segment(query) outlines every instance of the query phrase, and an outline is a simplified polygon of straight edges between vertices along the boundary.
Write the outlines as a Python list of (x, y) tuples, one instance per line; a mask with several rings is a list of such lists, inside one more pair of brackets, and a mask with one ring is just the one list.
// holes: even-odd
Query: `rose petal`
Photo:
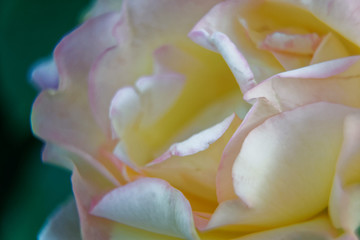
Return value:
[[(310, 64), (313, 64), (321, 62), (329, 61), (335, 59), (342, 58), (350, 56), (350, 55), (348, 51), (344, 45), (334, 34), (330, 33), (328, 33), (322, 40), (322, 41), (316, 50), (313, 56)], [(331, 49), (331, 51), (328, 50)]]
[(50, 143), (46, 143), (42, 154), (42, 160), (45, 162), (54, 164), (65, 168), (71, 170), (73, 169), (73, 165), (72, 161), (69, 157), (69, 152), (64, 149), (54, 144)]
[[(270, 118), (250, 132), (243, 143), (240, 153), (233, 166), (233, 177), (235, 193), (241, 200), (229, 200), (221, 203), (208, 224), (208, 229), (229, 224), (237, 224), (239, 229), (243, 228), (247, 230), (278, 226), (285, 223), (292, 223), (303, 220), (313, 216), (326, 208), (330, 192), (338, 154), (341, 146), (343, 121), (345, 116), (360, 110), (339, 105), (327, 103), (316, 103), (278, 114)], [(296, 175), (292, 169), (296, 169)]]
[(74, 195), (75, 196), (80, 220), (81, 232), (83, 239), (95, 240), (102, 239), (109, 239), (112, 227), (112, 223), (111, 221), (94, 216), (89, 213), (92, 203), (97, 197), (102, 195), (117, 186), (113, 184), (106, 179), (93, 168), (88, 167), (84, 166), (79, 166), (73, 171), (72, 180), (72, 184)]
[(123, 2), (124, 1), (114, 0), (95, 0), (89, 8), (89, 11), (84, 14), (84, 19), (86, 19), (96, 17), (108, 12), (119, 11)]
[(78, 85), (87, 86), (88, 76), (92, 65), (98, 56), (108, 48), (114, 45), (116, 41), (113, 35), (113, 30), (116, 24), (119, 20), (119, 14), (114, 13), (110, 13), (89, 20), (70, 34), (64, 38), (62, 40), (55, 49), (54, 54), (60, 77), (60, 89), (64, 89), (69, 85)]
[(199, 239), (194, 228), (190, 204), (181, 193), (162, 180), (153, 178), (143, 178), (116, 189), (105, 195), (93, 208), (91, 214), (109, 219), (131, 226), (157, 233), (165, 234), (170, 236), (181, 237), (188, 239)]
[(114, 14), (108, 14), (89, 20), (80, 27), (69, 35), (64, 38), (57, 47), (54, 54), (60, 77), (59, 91), (43, 91), (36, 100), (33, 106), (31, 119), (33, 132), (43, 139), (57, 144), (63, 147), (67, 146), (95, 155), (98, 147), (104, 140), (104, 136), (93, 119), (88, 100), (87, 91), (86, 93), (88, 73), (92, 63), (99, 54), (114, 43), (114, 39), (111, 34), (112, 27), (118, 20), (118, 15)]
[[(246, 35), (246, 31), (241, 31), (237, 30), (239, 27), (237, 19), (243, 14), (257, 7), (262, 1), (226, 1), (216, 5), (198, 22), (188, 36), (195, 42), (211, 50), (220, 52), (229, 64), (237, 79), (241, 88), (245, 90), (249, 87), (246, 81), (251, 79), (250, 75), (254, 75), (255, 81), (260, 82), (270, 76), (282, 71), (282, 68), (270, 54), (264, 51), (260, 51), (255, 47), (250, 39)], [(223, 18), (224, 14), (226, 14), (227, 18)], [(233, 60), (232, 56), (236, 56), (235, 60)], [(214, 46), (214, 39), (216, 43)]]
[(64, 239), (73, 240), (77, 240), (81, 239), (80, 229), (79, 222), (79, 217), (77, 211), (76, 204), (74, 199), (70, 199), (59, 209), (47, 221), (46, 225), (42, 229), (38, 237), (39, 240), (60, 240)]
[(360, 63), (359, 56), (349, 57), (316, 64), (303, 68), (278, 74), (258, 85), (247, 92), (244, 97), (248, 102), (255, 98), (264, 97), (266, 98), (279, 109), (285, 110), (306, 104), (321, 101), (325, 101), (344, 104), (354, 107), (360, 107), (360, 95), (358, 94), (360, 90), (359, 69)]
[(307, 34), (290, 34), (282, 32), (276, 32), (266, 36), (260, 47), (267, 50), (277, 51), (297, 54), (310, 55), (314, 53), (317, 47), (321, 40), (317, 33)]
[(311, 60), (311, 56), (303, 55), (297, 55), (286, 53), (271, 51), (274, 56), (284, 68), (284, 69), (288, 71), (289, 70), (300, 68), (307, 66), (308, 66)]
[[(233, 175), (235, 192), (249, 208), (263, 208), (271, 211), (271, 204), (276, 210), (278, 216), (268, 213), (273, 224), (277, 221), (294, 221), (307, 218), (323, 210), (327, 204), (327, 199), (330, 192), (332, 178), (342, 137), (342, 123), (346, 114), (356, 111), (355, 109), (324, 103), (318, 103), (277, 115), (267, 120), (260, 126), (251, 131), (245, 140), (239, 155), (233, 166)], [(285, 217), (280, 215), (278, 207), (282, 208), (287, 213)], [(265, 207), (260, 200), (260, 199), (267, 199)], [(264, 188), (263, 182), (267, 182), (269, 186)], [(289, 213), (289, 208), (298, 210)], [(292, 169), (296, 169), (297, 175), (293, 174)], [(256, 149), (262, 148), (260, 154)], [(320, 180), (315, 180), (320, 177)]]
[(38, 96), (33, 105), (31, 119), (33, 133), (47, 141), (55, 143), (64, 148), (74, 148), (92, 155), (95, 155), (99, 146), (105, 141), (105, 137), (92, 117), (86, 97), (87, 97), (83, 90), (76, 87), (73, 87), (67, 91), (60, 91), (55, 93), (47, 91), (44, 91)]
[(284, 227), (252, 234), (246, 235), (246, 236), (234, 239), (235, 240), (273, 240), (284, 239), (288, 240), (305, 239), (309, 240), (311, 239), (316, 240), (314, 239), (323, 240), (333, 240), (336, 235), (336, 231), (332, 228), (331, 224), (327, 218), (328, 217), (319, 217), (312, 220), (305, 222)]
[(124, 87), (117, 91), (117, 92), (112, 100), (110, 107), (109, 117), (112, 122), (112, 126), (114, 130), (113, 136), (120, 138), (124, 135), (124, 131), (130, 127), (136, 122), (139, 117), (140, 112), (142, 107), (140, 97), (134, 88), (130, 87)]
[[(243, 115), (247, 108), (247, 104), (242, 98), (236, 84), (235, 80), (220, 57), (214, 54), (200, 48), (195, 51), (194, 56), (172, 46), (163, 46), (154, 52), (155, 64), (154, 68), (155, 74), (150, 77), (140, 78), (138, 83), (135, 84), (138, 90), (139, 98), (142, 104), (141, 111), (141, 118), (137, 119), (132, 128), (126, 128), (127, 132), (119, 136), (123, 141), (119, 144), (115, 154), (120, 158), (125, 158), (127, 162), (131, 161), (139, 165), (143, 165), (151, 161), (156, 158), (168, 148), (174, 139), (181, 141), (196, 133), (195, 128), (199, 131), (211, 126), (222, 117), (226, 117), (225, 112), (230, 114), (236, 111)], [(218, 106), (218, 115), (216, 117), (204, 118), (202, 122), (196, 120), (199, 113), (211, 106), (217, 101), (221, 102), (225, 100), (228, 105), (225, 109)], [(148, 89), (140, 89), (146, 79)], [(141, 146), (142, 151), (138, 151), (138, 146)], [(222, 81), (220, 85), (218, 81), (220, 77)], [(182, 80), (185, 76), (186, 81)]]
[(161, 117), (165, 114), (178, 98), (182, 91), (185, 83), (185, 79), (182, 75), (174, 73), (165, 73), (141, 78), (134, 84), (139, 92), (142, 102), (142, 111), (143, 115), (141, 123), (145, 127), (150, 125), (157, 121)]
[(149, 240), (180, 240), (180, 238), (174, 237), (167, 235), (160, 234), (144, 230), (138, 228), (134, 228), (126, 225), (120, 224), (116, 223), (118, 224), (114, 224), (114, 226), (112, 230), (111, 231), (111, 235), (110, 239), (113, 240), (117, 240), (121, 239), (132, 240), (144, 239)]
[(117, 90), (127, 85), (132, 84), (141, 76), (151, 74), (151, 55), (154, 50), (165, 44), (185, 46), (192, 43), (186, 37), (186, 33), (189, 32), (193, 24), (218, 0), (199, 0), (195, 1), (163, 0), (134, 0), (130, 1), (124, 1), (121, 11), (122, 17), (114, 32), (117, 37), (118, 45), (101, 56), (93, 67), (90, 78), (90, 101), (92, 105), (92, 109), (99, 123), (105, 131), (110, 132), (110, 126), (107, 116), (107, 111), (112, 98)]
[(240, 119), (233, 114), (222, 122), (192, 136), (188, 139), (182, 142), (173, 144), (161, 157), (152, 162), (144, 170), (152, 176), (167, 180), (171, 184), (186, 193), (205, 199), (209, 201), (216, 202), (215, 182), (216, 172), (224, 147), (240, 123)]
[(341, 34), (346, 38), (356, 44), (360, 46), (360, 34), (358, 31), (354, 31), (354, 29), (359, 29), (360, 25), (360, 18), (359, 14), (357, 14), (360, 7), (360, 2), (351, 0), (345, 0), (341, 1), (329, 0), (309, 1), (295, 0), (274, 0), (277, 2), (284, 2), (296, 5), (301, 7), (311, 12), (315, 16)]
[(55, 90), (58, 88), (59, 82), (59, 76), (55, 62), (52, 57), (51, 59), (42, 60), (42, 61), (36, 64), (31, 72), (31, 82), (40, 90), (44, 90), (51, 89)]
[(214, 32), (210, 38), (212, 44), (216, 47), (217, 51), (221, 54), (229, 66), (235, 77), (243, 93), (250, 89), (256, 85), (253, 74), (246, 60), (236, 47), (231, 41), (225, 34), (218, 32)]
[(231, 175), (233, 164), (240, 151), (242, 143), (249, 132), (254, 128), (260, 124), (265, 120), (273, 115), (278, 113), (266, 100), (259, 98), (253, 106), (249, 111), (240, 126), (236, 131), (227, 144), (224, 150), (218, 170), (216, 178), (216, 186), (217, 196), (218, 202), (222, 202), (228, 200), (236, 198), (233, 188), (229, 187), (232, 183), (233, 180)]
[(358, 213), (360, 212), (360, 174), (359, 176), (360, 168), (360, 150), (359, 146), (360, 140), (360, 115), (352, 115), (347, 117), (344, 126), (344, 138), (338, 162), (336, 175), (334, 181), (332, 192), (329, 205), (329, 213), (335, 227), (341, 228), (350, 233), (355, 233), (356, 229), (360, 226), (360, 217)]

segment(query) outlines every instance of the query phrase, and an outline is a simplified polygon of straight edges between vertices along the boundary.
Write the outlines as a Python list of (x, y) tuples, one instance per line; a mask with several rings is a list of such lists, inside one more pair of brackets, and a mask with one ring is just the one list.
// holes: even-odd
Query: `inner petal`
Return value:
[[(140, 121), (124, 129), (119, 137), (121, 140), (123, 154), (120, 154), (123, 159), (125, 155), (129, 160), (134, 162), (138, 165), (143, 165), (159, 156), (162, 153), (171, 145), (172, 139), (184, 140), (197, 132), (190, 132), (182, 139), (175, 138), (181, 133), (182, 129), (190, 129), (186, 127), (190, 124), (197, 114), (207, 107), (222, 98), (240, 90), (231, 72), (219, 55), (196, 46), (191, 45), (181, 49), (168, 46), (164, 46), (157, 50), (154, 55), (155, 61), (155, 72), (169, 73), (170, 72), (184, 76), (185, 81), (182, 86), (182, 90), (172, 104), (169, 104), (170, 98), (160, 92), (151, 95), (143, 105), (144, 109), (140, 110), (140, 115), (133, 121)], [(149, 114), (149, 106), (161, 104), (172, 105), (161, 110), (161, 114), (156, 117), (156, 121), (147, 121)], [(209, 118), (204, 121), (203, 126), (195, 130), (202, 130), (217, 123), (218, 118)], [(239, 106), (244, 101), (240, 97)], [(143, 92), (138, 91), (141, 99)], [(236, 107), (230, 112), (235, 112)], [(162, 82), (167, 81), (164, 78)], [(153, 88), (154, 91), (159, 88)]]

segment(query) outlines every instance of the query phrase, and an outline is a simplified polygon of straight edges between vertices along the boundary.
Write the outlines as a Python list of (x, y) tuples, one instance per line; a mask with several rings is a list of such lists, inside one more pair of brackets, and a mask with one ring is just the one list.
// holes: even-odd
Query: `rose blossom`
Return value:
[(73, 170), (72, 181), (76, 204), (72, 200), (51, 219), (40, 235), (40, 239), (64, 238), (79, 238), (80, 234), (75, 221), (78, 212), (82, 239), (89, 239), (355, 239), (356, 230), (360, 224), (360, 88), (359, 25), (360, 2), (352, 1), (298, 1), (294, 0), (250, 1), (208, 1), (153, 0), (112, 1), (98, 0), (87, 16), (88, 20), (59, 43), (54, 52), (55, 65), (51, 62), (40, 65), (33, 73), (34, 82), (43, 89), (34, 104), (32, 118), (33, 132), (46, 141), (42, 159)]

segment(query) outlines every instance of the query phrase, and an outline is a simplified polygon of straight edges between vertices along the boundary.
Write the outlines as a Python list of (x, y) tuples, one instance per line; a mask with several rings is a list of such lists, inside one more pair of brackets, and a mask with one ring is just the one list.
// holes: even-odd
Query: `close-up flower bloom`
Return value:
[(320, 0), (316, 1), (286, 0), (97, 0), (85, 15), (85, 21), (57, 45), (50, 60), (40, 63), (32, 72), (33, 83), (41, 90), (33, 105), (31, 119), (33, 133), (44, 141), (43, 161), (71, 169), (74, 196), (50, 218), (38, 236), (42, 239), (252, 239), (358, 239), (360, 221), (360, 2), (356, 0)]

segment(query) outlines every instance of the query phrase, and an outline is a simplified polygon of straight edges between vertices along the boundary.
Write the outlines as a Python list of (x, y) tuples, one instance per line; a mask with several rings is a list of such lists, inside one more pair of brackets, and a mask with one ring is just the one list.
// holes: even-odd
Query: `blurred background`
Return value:
[(36, 239), (37, 234), (41, 228), (49, 214), (71, 194), (70, 172), (41, 162), (41, 155), (42, 143), (32, 135), (30, 127), (30, 116), (31, 106), (37, 94), (36, 90), (28, 83), (29, 69), (34, 62), (44, 57), (50, 56), (55, 46), (63, 36), (79, 24), (82, 11), (89, 5), (89, 0), (0, 0), (0, 105), (1, 122), (0, 126), (1, 136), (1, 162), (0, 169), (1, 184), (0, 213), (1, 218), (0, 239), (9, 240)]

